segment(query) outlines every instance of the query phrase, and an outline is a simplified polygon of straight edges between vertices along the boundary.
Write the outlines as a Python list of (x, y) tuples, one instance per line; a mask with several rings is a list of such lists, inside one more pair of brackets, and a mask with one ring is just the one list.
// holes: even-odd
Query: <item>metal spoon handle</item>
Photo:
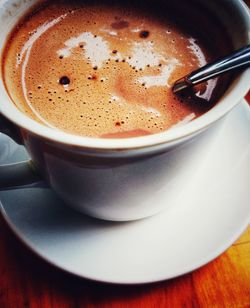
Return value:
[(229, 71), (237, 69), (237, 68), (250, 66), (250, 45), (248, 45), (234, 52), (228, 56), (222, 58), (212, 63), (208, 64), (204, 66), (184, 77), (175, 82), (173, 89), (175, 93), (185, 88), (190, 87), (208, 80)]

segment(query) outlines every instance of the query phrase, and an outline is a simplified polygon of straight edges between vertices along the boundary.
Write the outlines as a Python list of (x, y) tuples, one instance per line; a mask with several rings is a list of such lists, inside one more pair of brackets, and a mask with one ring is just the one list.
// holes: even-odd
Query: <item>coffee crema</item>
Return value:
[[(30, 11), (19, 23), (12, 32), (6, 45), (3, 61), (3, 74), (6, 87), (10, 96), (19, 109), (32, 118), (50, 127), (78, 135), (96, 137), (112, 138), (133, 137), (157, 133), (191, 121), (211, 108), (219, 97), (218, 84), (217, 80), (211, 80), (205, 84), (196, 88), (195, 92), (183, 98), (175, 96), (171, 90), (172, 83), (179, 78), (211, 61), (214, 57), (214, 52), (206, 43), (206, 38), (187, 27), (185, 21), (177, 22), (177, 12), (165, 13), (166, 8), (152, 8), (152, 5), (140, 1), (134, 6), (126, 2), (68, 1), (44, 1)], [(217, 55), (225, 50), (217, 48)], [(172, 13), (176, 18), (169, 18)], [(187, 12), (186, 19), (190, 18)]]

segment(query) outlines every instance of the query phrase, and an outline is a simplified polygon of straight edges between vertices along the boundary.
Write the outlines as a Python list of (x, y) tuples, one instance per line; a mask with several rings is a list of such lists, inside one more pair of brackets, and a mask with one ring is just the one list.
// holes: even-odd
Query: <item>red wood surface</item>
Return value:
[(9, 230), (0, 217), (0, 307), (12, 308), (25, 307), (43, 307), (47, 308), (56, 307), (142, 307), (239, 307), (250, 307), (250, 228), (242, 238), (225, 253), (214, 261), (188, 275), (168, 281), (153, 284), (138, 286), (118, 286), (98, 283), (74, 277), (50, 266), (27, 250), (15, 237)]
[[(17, 240), (0, 216), (0, 308), (53, 308), (86, 307), (123, 308), (121, 307), (152, 308), (200, 307), (217, 308), (217, 307), (240, 308), (250, 307), (250, 227), (241, 238), (228, 249), (225, 253), (209, 264), (187, 275), (168, 281), (153, 284), (138, 286), (118, 286), (98, 283), (74, 277), (54, 268), (33, 254)], [(246, 98), (250, 104), (250, 91)], [(249, 6), (250, 0), (245, 0)]]
[(250, 105), (250, 90), (246, 96), (246, 99)]
[[(148, 307), (163, 308), (188, 307), (250, 307), (250, 227), (244, 235), (222, 255), (207, 265), (187, 275), (168, 281), (146, 285), (136, 286), (120, 286), (97, 283), (72, 276), (54, 268), (33, 254), (16, 239), (5, 223), (2, 217), (0, 217), (0, 308), (21, 308), (26, 307), (39, 308), (100, 307), (108, 308), (119, 307)], [(250, 92), (247, 97), (250, 103)]]

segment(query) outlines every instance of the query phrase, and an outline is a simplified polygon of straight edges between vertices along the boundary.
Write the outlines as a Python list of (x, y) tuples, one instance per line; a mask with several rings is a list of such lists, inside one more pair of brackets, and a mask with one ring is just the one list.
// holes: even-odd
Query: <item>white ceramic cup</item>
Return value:
[[(0, 130), (25, 146), (31, 157), (33, 163), (23, 162), (18, 164), (0, 167), (0, 187), (4, 189), (25, 184), (31, 184), (38, 180), (37, 172), (64, 201), (79, 211), (98, 218), (117, 221), (135, 220), (155, 214), (167, 207), (174, 204), (191, 182), (209, 154), (204, 151), (203, 144), (212, 143), (218, 131), (218, 125), (213, 125), (239, 103), (249, 89), (250, 77), (250, 69), (242, 72), (232, 83), (217, 105), (199, 118), (181, 127), (161, 133), (148, 136), (124, 139), (106, 139), (82, 137), (51, 129), (33, 120), (18, 110), (8, 96), (1, 77), (0, 82)], [(195, 0), (201, 2), (204, 7), (212, 11), (220, 20), (229, 34), (235, 49), (250, 43), (250, 18), (248, 8), (239, 0), (214, 0), (209, 1)], [(31, 0), (0, 0), (0, 44), (2, 48), (11, 29), (27, 9), (37, 1)]]

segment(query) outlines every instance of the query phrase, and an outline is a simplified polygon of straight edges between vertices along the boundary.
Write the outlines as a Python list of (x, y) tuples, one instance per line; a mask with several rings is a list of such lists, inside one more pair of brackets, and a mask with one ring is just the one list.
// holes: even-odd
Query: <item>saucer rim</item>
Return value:
[(48, 264), (68, 274), (75, 276), (79, 278), (103, 283), (119, 285), (138, 285), (154, 283), (165, 281), (179, 277), (185, 275), (194, 271), (206, 265), (217, 258), (229, 249), (233, 244), (247, 229), (250, 224), (250, 210), (245, 222), (241, 226), (228, 241), (221, 246), (215, 251), (211, 252), (211, 254), (207, 256), (207, 258), (203, 259), (198, 263), (187, 266), (186, 269), (177, 271), (173, 274), (168, 276), (166, 275), (153, 279), (143, 280), (139, 280), (133, 279), (133, 281), (117, 281), (110, 279), (104, 280), (106, 279), (95, 277), (91, 277), (91, 275), (83, 275), (73, 270), (70, 270), (65, 267), (63, 267), (50, 260), (44, 255), (37, 251), (18, 231), (18, 229), (8, 216), (0, 199), (0, 212), (4, 220), (12, 232), (18, 240), (34, 254)]
[[(0, 199), (0, 212), (5, 222), (12, 232), (21, 242), (25, 246), (33, 253), (47, 263), (64, 272), (68, 274), (73, 275), (77, 277), (87, 279), (93, 281), (105, 283), (109, 284), (124, 285), (128, 285), (145, 284), (154, 283), (171, 279), (187, 274), (206, 265), (207, 264), (218, 257), (228, 249), (241, 235), (248, 227), (250, 224), (250, 211), (244, 218), (241, 223), (238, 223), (239, 227), (235, 227), (236, 229), (227, 241), (223, 241), (222, 244), (218, 245), (217, 249), (213, 249), (206, 257), (201, 259), (197, 262), (190, 263), (186, 266), (180, 268), (170, 274), (166, 274), (159, 275), (153, 279), (147, 279), (143, 278), (137, 279), (133, 278), (127, 279), (128, 278), (117, 280), (106, 278), (101, 275), (99, 278), (98, 275), (94, 274), (94, 278), (90, 275), (83, 274), (69, 268), (61, 265), (50, 259), (44, 254), (40, 251), (36, 249), (30, 240), (28, 240), (26, 236), (22, 234), (13, 222), (7, 213), (3, 204)], [(247, 103), (244, 99), (241, 104), (243, 108), (245, 107), (249, 108)], [(248, 109), (248, 110), (250, 114), (250, 110)]]

